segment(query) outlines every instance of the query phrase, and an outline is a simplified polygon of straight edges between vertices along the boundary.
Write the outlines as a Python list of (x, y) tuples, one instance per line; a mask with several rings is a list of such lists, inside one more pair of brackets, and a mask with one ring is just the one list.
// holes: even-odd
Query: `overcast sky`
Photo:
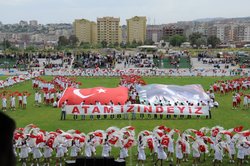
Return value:
[(21, 20), (38, 20), (41, 24), (54, 23), (72, 23), (75, 19), (84, 18), (95, 22), (97, 17), (112, 16), (121, 18), (121, 24), (126, 24), (126, 19), (130, 18), (136, 15), (141, 16), (146, 16), (149, 24), (154, 24), (171, 23), (179, 21), (188, 21), (200, 18), (227, 17), (227, 18), (236, 17), (241, 17), (250, 16), (250, 0), (0, 0), (0, 21), (5, 24), (10, 23), (17, 23)]

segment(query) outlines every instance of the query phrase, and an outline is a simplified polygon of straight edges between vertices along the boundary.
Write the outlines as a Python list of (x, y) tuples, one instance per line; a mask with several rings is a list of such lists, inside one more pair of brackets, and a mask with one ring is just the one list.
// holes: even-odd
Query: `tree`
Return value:
[(184, 36), (179, 35), (175, 35), (171, 37), (170, 38), (170, 44), (173, 46), (180, 46), (184, 41), (185, 43), (186, 39)]
[(108, 41), (104, 40), (100, 43), (102, 44), (102, 48), (107, 48), (108, 43), (106, 42)]
[(71, 35), (71, 37), (70, 35), (68, 41), (71, 46), (76, 46), (79, 40), (78, 39), (75, 35)]
[(219, 43), (220, 45), (220, 41), (221, 42), (219, 38), (215, 36), (210, 36), (209, 38), (208, 36), (207, 43), (213, 47), (211, 48), (215, 48)]
[(4, 50), (7, 49), (11, 47), (11, 44), (8, 40), (4, 39), (4, 40), (1, 44)]
[(69, 40), (64, 36), (60, 36), (58, 40), (58, 46), (60, 47), (67, 46), (69, 44)]
[(132, 49), (133, 48), (136, 48), (137, 46), (137, 41), (134, 39), (131, 44)]
[(141, 40), (137, 42), (137, 46), (141, 46), (143, 43)]
[(119, 43), (117, 42), (116, 43), (115, 41), (114, 46), (116, 49), (119, 45)]
[(198, 47), (200, 47), (202, 45), (207, 45), (207, 39), (204, 37), (200, 37), (202, 38), (198, 38), (196, 41), (197, 48)]
[(193, 47), (194, 44), (195, 45), (197, 45), (197, 40), (202, 37), (202, 34), (198, 32), (194, 32), (196, 33), (192, 33), (189, 37), (189, 41)]
[(85, 49), (91, 48), (91, 44), (88, 42), (81, 42), (80, 44), (80, 48), (81, 47)]

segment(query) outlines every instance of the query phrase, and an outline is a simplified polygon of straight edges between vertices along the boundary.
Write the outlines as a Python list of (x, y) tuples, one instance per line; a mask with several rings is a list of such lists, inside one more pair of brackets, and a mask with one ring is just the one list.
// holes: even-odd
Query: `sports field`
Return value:
[[(202, 127), (212, 127), (216, 125), (222, 126), (225, 128), (232, 128), (241, 125), (245, 126), (245, 129), (249, 129), (250, 125), (250, 110), (244, 110), (240, 109), (236, 110), (231, 110), (232, 97), (231, 93), (227, 95), (223, 96), (216, 94), (216, 99), (219, 103), (219, 108), (212, 110), (212, 119), (205, 119), (205, 117), (198, 119), (195, 116), (191, 119), (174, 119), (152, 120), (145, 119), (143, 120), (102, 120), (96, 120), (92, 121), (88, 118), (85, 120), (74, 120), (72, 115), (67, 116), (67, 121), (60, 121), (60, 109), (56, 109), (49, 106), (34, 107), (34, 92), (31, 81), (25, 82), (6, 89), (6, 90), (17, 91), (27, 91), (32, 94), (28, 98), (27, 110), (18, 109), (15, 111), (7, 111), (7, 114), (15, 120), (17, 127), (24, 127), (28, 124), (32, 123), (35, 124), (42, 129), (49, 131), (54, 131), (59, 128), (63, 130), (77, 129), (85, 133), (99, 129), (104, 130), (111, 126), (122, 127), (129, 125), (136, 127), (136, 133), (142, 130), (151, 130), (158, 125), (164, 125), (171, 128), (176, 128), (183, 130), (190, 128), (199, 129)], [(222, 78), (216, 77), (169, 77), (161, 78), (151, 77), (149, 78), (144, 78), (147, 84), (157, 83), (162, 84), (187, 85), (188, 84), (201, 84), (206, 91), (210, 87), (208, 86), (218, 80), (225, 79), (234, 79), (231, 77)], [(106, 87), (117, 87), (120, 78), (86, 78), (80, 77), (76, 80), (82, 83), (81, 89), (82, 88), (101, 86)], [(127, 161), (127, 165), (136, 165), (136, 146), (129, 153), (129, 157)], [(147, 156), (146, 165), (152, 165), (152, 158), (149, 154), (149, 150), (146, 150)], [(111, 154), (116, 157), (118, 157), (119, 148), (112, 148)], [(205, 162), (199, 165), (212, 165), (212, 157)], [(97, 147), (97, 155), (101, 155), (101, 147)], [(228, 160), (225, 160), (222, 165), (229, 165)], [(186, 163), (182, 163), (181, 165), (191, 165), (191, 161)], [(52, 80), (52, 77), (46, 77), (44, 79)], [(168, 165), (167, 160), (163, 165)], [(4, 79), (6, 77), (0, 77), (0, 79)]]

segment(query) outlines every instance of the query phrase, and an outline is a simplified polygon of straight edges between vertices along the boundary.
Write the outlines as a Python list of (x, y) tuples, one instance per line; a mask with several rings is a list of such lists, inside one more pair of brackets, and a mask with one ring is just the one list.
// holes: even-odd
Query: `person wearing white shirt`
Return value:
[(5, 96), (3, 96), (2, 99), (2, 110), (5, 112), (7, 109), (7, 100)]
[(15, 111), (15, 97), (12, 95), (10, 99), (10, 109)]
[(102, 153), (102, 157), (109, 157), (110, 156), (111, 148), (111, 147), (106, 137), (104, 144), (103, 145)]
[(27, 95), (25, 93), (22, 98), (23, 106), (24, 109), (26, 109), (27, 103)]
[(38, 96), (39, 92), (36, 92), (35, 95), (35, 104), (37, 107), (38, 103)]

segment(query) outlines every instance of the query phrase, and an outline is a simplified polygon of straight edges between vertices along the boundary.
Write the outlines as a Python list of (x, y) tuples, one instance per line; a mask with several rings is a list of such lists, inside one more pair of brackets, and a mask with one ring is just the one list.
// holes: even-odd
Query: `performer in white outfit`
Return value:
[(44, 144), (43, 151), (44, 159), (44, 163), (48, 165), (49, 166), (50, 162), (50, 158), (52, 155), (53, 150), (47, 143), (45, 146)]
[(2, 101), (2, 110), (5, 112), (7, 109), (7, 100), (5, 96), (3, 96)]
[(27, 95), (25, 93), (22, 98), (22, 100), (23, 108), (26, 109), (27, 103)]
[(19, 156), (21, 160), (22, 165), (26, 166), (26, 161), (28, 157), (29, 151), (29, 147), (26, 142), (25, 140), (23, 143), (22, 141), (22, 145), (20, 147), (20, 152)]
[(183, 153), (182, 148), (183, 144), (182, 146), (183, 143), (180, 141), (178, 141), (175, 148), (176, 150), (176, 155), (177, 161), (176, 162), (176, 166), (180, 166), (180, 163), (183, 158)]
[(102, 153), (102, 157), (109, 157), (111, 152), (111, 146), (107, 140), (106, 138), (105, 141), (103, 145)]
[(144, 161), (146, 160), (145, 149), (144, 151), (145, 148), (142, 142), (143, 141), (139, 141), (137, 151), (138, 149), (138, 162), (136, 166), (138, 166), (141, 161), (142, 166), (144, 166)]
[(237, 160), (237, 165), (242, 165), (243, 163), (243, 162), (245, 155), (245, 151), (244, 146), (242, 142), (239, 142), (236, 147), (237, 147), (238, 151), (237, 153), (237, 157), (238, 161)]
[(39, 160), (42, 156), (42, 154), (39, 147), (39, 143), (38, 145), (36, 145), (32, 148), (33, 158), (33, 163), (37, 163), (35, 164), (39, 165)]
[(79, 153), (80, 149), (76, 144), (74, 140), (72, 140), (72, 144), (71, 148), (70, 155), (72, 158), (73, 159), (75, 159), (78, 155), (78, 151)]
[(120, 153), (119, 158), (124, 160), (129, 156), (128, 153), (128, 149), (126, 148), (122, 145), (122, 147), (120, 149)]
[(217, 143), (214, 147), (215, 152), (214, 155), (214, 165), (220, 165), (222, 163), (223, 155), (223, 147), (221, 146), (221, 142)]
[(12, 95), (10, 99), (10, 109), (15, 111), (15, 97)]
[(63, 143), (62, 145), (61, 143), (57, 145), (56, 149), (56, 153), (57, 163), (61, 162), (60, 163), (61, 166), (62, 162), (62, 159), (64, 156), (65, 151), (64, 150)]
[(159, 139), (158, 144), (157, 148), (158, 146), (157, 151), (158, 158), (157, 161), (155, 163), (156, 166), (159, 160), (161, 162), (161, 166), (162, 166), (163, 162), (163, 160), (166, 160), (167, 159), (167, 155), (164, 150), (164, 148), (160, 141)]
[(168, 152), (169, 159), (173, 162), (174, 147), (174, 142), (173, 135), (171, 136), (169, 136)]

